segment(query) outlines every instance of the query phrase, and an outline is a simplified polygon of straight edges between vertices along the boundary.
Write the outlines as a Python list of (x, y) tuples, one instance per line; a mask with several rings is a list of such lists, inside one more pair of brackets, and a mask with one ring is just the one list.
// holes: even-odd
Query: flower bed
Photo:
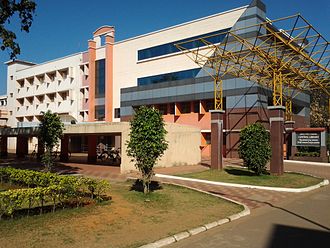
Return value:
[(29, 214), (32, 209), (38, 208), (40, 213), (42, 213), (45, 207), (51, 206), (53, 212), (59, 205), (63, 208), (74, 205), (78, 207), (90, 202), (99, 202), (107, 199), (104, 195), (105, 191), (109, 189), (110, 185), (107, 181), (83, 177), (69, 176), (60, 175), (29, 170), (23, 170), (7, 167), (5, 168), (0, 168), (0, 183), (7, 183), (21, 186), (21, 189), (8, 190), (0, 192), (0, 219), (4, 216), (9, 216), (13, 217), (14, 213), (19, 211), (26, 210), (24, 213)]

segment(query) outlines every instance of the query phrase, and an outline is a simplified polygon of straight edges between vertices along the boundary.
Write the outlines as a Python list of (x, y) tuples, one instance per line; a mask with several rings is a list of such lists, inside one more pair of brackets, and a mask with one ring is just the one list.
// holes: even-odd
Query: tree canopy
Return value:
[(28, 33), (32, 24), (33, 20), (33, 16), (36, 8), (36, 4), (34, 0), (19, 0), (21, 1), (13, 0), (0, 0), (0, 49), (3, 51), (8, 49), (10, 54), (10, 58), (12, 59), (16, 58), (16, 55), (20, 54), (20, 47), (16, 40), (16, 34), (12, 31), (8, 29), (8, 26), (11, 22), (15, 15), (18, 15), (20, 26), (20, 30)]
[(158, 110), (153, 108), (142, 106), (136, 112), (133, 118), (130, 123), (130, 138), (127, 144), (128, 145), (127, 152), (128, 156), (132, 157), (136, 167), (141, 172), (142, 176), (142, 181), (144, 189), (144, 194), (149, 193), (149, 185), (151, 181), (153, 174), (153, 168), (158, 159), (163, 155), (165, 151), (168, 147), (168, 144), (165, 138), (167, 132), (165, 129), (165, 125), (162, 116)]
[(43, 116), (41, 121), (39, 125), (40, 132), (39, 134), (39, 138), (41, 142), (45, 147), (46, 149), (45, 153), (42, 158), (42, 162), (43, 162), (47, 171), (51, 170), (53, 164), (53, 160), (52, 156), (53, 148), (59, 143), (60, 139), (63, 135), (64, 128), (64, 124), (61, 121), (59, 116), (55, 113), (52, 113), (49, 109), (47, 112), (43, 113)]

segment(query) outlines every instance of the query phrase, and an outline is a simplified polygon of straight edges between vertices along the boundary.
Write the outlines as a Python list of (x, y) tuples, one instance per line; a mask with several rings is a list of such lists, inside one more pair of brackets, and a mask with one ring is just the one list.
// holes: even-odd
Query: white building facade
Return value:
[[(88, 47), (87, 51), (39, 64), (16, 60), (8, 62), (7, 90), (8, 102), (8, 120), (7, 125), (13, 127), (28, 127), (38, 125), (43, 112), (49, 110), (59, 114), (63, 121), (67, 123), (93, 122), (97, 121), (114, 122), (129, 120), (134, 112), (134, 108), (143, 105), (151, 105), (157, 108), (163, 113), (165, 121), (195, 126), (201, 129), (201, 151), (203, 155), (209, 156), (210, 132), (210, 117), (209, 110), (214, 108), (213, 104), (214, 92), (213, 80), (196, 64), (177, 49), (174, 44), (194, 38), (217, 34), (235, 28), (246, 27), (266, 20), (266, 6), (261, 1), (257, 0), (248, 5), (224, 12), (125, 40), (116, 42), (114, 27), (104, 26), (97, 29), (93, 35), (93, 39), (88, 41)], [(267, 108), (271, 91), (258, 86), (253, 86), (252, 82), (232, 77), (224, 80), (224, 95), (225, 109), (227, 113), (225, 124), (225, 129), (239, 129), (250, 123), (258, 120), (268, 122), (267, 117), (263, 114)], [(309, 96), (302, 94), (295, 104), (297, 118), (302, 118), (300, 122), (303, 127), (308, 120), (309, 110)], [(238, 135), (233, 133), (227, 136), (227, 155), (236, 157)], [(221, 42), (223, 38), (220, 34), (211, 42), (216, 43)], [(199, 44), (191, 44), (192, 48), (198, 49)], [(251, 113), (247, 116), (247, 108)], [(235, 114), (234, 118), (228, 114)], [(252, 32), (245, 35), (254, 35)]]

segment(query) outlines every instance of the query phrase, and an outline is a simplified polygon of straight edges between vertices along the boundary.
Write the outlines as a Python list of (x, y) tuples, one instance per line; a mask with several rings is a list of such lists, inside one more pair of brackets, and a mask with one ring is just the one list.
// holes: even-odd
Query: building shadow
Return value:
[(289, 247), (287, 248), (300, 247), (298, 248), (324, 247), (329, 246), (330, 242), (330, 231), (324, 231), (291, 226), (275, 224), (277, 225), (274, 225), (266, 248), (280, 248), (278, 247), (284, 248)]
[[(322, 224), (310, 219), (303, 216), (294, 212), (279, 206), (277, 206), (269, 202), (265, 201), (261, 201), (240, 196), (241, 199), (248, 202), (254, 202), (259, 203), (270, 206), (272, 208), (274, 208), (280, 210), (296, 217), (314, 225), (325, 230), (328, 234), (330, 239), (330, 228)], [(220, 195), (232, 199), (236, 200), (235, 199), (236, 196), (234, 195), (223, 193), (211, 190), (207, 192)], [(280, 247), (282, 246), (277, 246)]]

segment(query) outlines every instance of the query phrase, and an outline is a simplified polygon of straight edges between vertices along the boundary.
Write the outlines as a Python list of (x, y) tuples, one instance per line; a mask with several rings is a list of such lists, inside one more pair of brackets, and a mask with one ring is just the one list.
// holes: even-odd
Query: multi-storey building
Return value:
[(7, 97), (5, 94), (4, 96), (0, 96), (0, 127), (5, 127), (7, 124), (8, 115), (7, 108)]
[[(174, 44), (199, 37), (211, 36), (209, 41), (213, 43), (219, 43), (224, 39), (224, 35), (210, 36), (228, 30), (249, 26), (266, 20), (266, 5), (260, 1), (256, 0), (249, 5), (188, 22), (125, 40), (115, 42), (115, 27), (107, 26), (101, 27), (94, 32), (93, 39), (88, 41), (88, 47), (87, 51), (39, 64), (16, 60), (7, 63), (8, 67), (7, 89), (8, 93), (8, 125), (14, 127), (23, 127), (36, 125), (40, 119), (42, 111), (51, 110), (59, 114), (64, 122), (87, 122), (102, 121), (111, 122), (126, 121), (130, 119), (134, 112), (134, 108), (143, 105), (151, 105), (159, 109), (164, 115), (164, 121), (196, 126), (201, 129), (201, 151), (203, 156), (209, 156), (210, 150), (210, 110), (214, 108), (214, 82), (206, 72), (176, 48)], [(268, 112), (267, 107), (270, 103), (271, 90), (252, 82), (239, 78), (227, 76), (223, 82), (224, 108), (226, 112), (224, 127), (226, 131), (225, 147), (227, 156), (237, 156), (238, 131), (247, 124), (258, 121), (268, 123)], [(299, 120), (298, 125), (303, 126), (307, 125), (309, 118), (309, 95), (301, 94), (294, 99), (293, 104), (294, 119)], [(202, 44), (192, 42), (188, 43), (189, 49), (198, 48)], [(247, 28), (244, 32), (246, 37), (253, 37), (254, 31)], [(78, 139), (77, 143), (86, 142)]]

